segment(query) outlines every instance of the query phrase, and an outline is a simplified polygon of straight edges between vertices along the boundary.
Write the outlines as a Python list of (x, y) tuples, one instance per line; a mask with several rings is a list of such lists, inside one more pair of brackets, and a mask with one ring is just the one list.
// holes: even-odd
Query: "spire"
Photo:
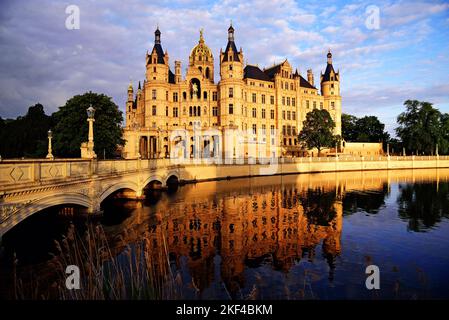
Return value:
[(138, 90), (141, 90), (141, 83), (139, 80), (138, 86)]
[(128, 91), (132, 92), (133, 90), (132, 80), (131, 79), (128, 87)]
[(327, 64), (332, 64), (332, 54), (330, 48), (327, 55)]
[(160, 44), (161, 42), (161, 33), (158, 26), (157, 27), (157, 28), (155, 32), (155, 44)]
[(234, 29), (232, 25), (232, 20), (230, 26), (228, 29), (228, 41), (233, 42), (234, 42)]

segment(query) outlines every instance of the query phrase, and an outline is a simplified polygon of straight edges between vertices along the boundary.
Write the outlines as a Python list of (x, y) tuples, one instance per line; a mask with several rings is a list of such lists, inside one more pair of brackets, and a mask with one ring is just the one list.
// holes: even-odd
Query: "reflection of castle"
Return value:
[[(342, 227), (342, 203), (336, 199), (335, 189), (325, 193), (331, 201), (329, 209), (336, 214), (321, 224), (313, 224), (314, 219), (310, 219), (310, 213), (305, 213), (301, 200), (306, 195), (291, 185), (281, 190), (270, 188), (254, 188), (250, 197), (246, 194), (226, 193), (220, 198), (200, 198), (173, 205), (164, 204), (162, 200), (157, 209), (158, 213), (167, 217), (147, 233), (152, 246), (161, 245), (164, 234), (172, 256), (179, 268), (181, 256), (187, 257), (187, 266), (196, 286), (201, 289), (208, 288), (214, 279), (214, 256), (218, 253), (221, 257), (220, 275), (230, 293), (234, 294), (245, 285), (244, 271), (246, 264), (257, 264), (266, 257), (270, 258), (274, 268), (287, 272), (295, 261), (305, 258), (313, 259), (314, 248), (322, 242), (322, 251), (330, 265), (330, 274), (333, 270), (333, 260), (340, 252), (340, 238)], [(323, 204), (314, 204), (309, 201), (307, 206), (315, 206)], [(128, 242), (134, 239), (123, 239)]]
[(234, 38), (234, 29), (231, 25), (228, 30), (228, 40), (225, 50), (220, 50), (219, 59), (220, 78), (218, 84), (214, 79), (214, 57), (201, 32), (199, 42), (191, 51), (184, 78), (181, 69), (181, 61), (175, 61), (174, 74), (170, 69), (168, 52), (162, 49), (160, 29), (155, 30), (155, 40), (153, 49), (146, 54), (146, 76), (143, 84), (139, 83), (136, 95), (132, 83), (128, 88), (128, 97), (126, 105), (126, 127), (124, 131), (125, 146), (123, 155), (127, 158), (134, 158), (139, 155), (144, 158), (163, 158), (169, 156), (175, 158), (206, 157), (218, 157), (223, 152), (238, 153), (240, 143), (225, 141), (225, 136), (236, 136), (234, 129), (242, 132), (244, 154), (268, 157), (281, 154), (298, 155), (301, 151), (297, 137), (307, 113), (315, 109), (327, 109), (336, 123), (335, 134), (341, 134), (341, 115), (340, 72), (334, 70), (331, 51), (327, 55), (327, 62), (325, 70), (320, 77), (320, 82), (315, 83), (312, 70), (307, 70), (307, 80), (286, 60), (272, 67), (261, 69), (257, 66), (245, 63), (242, 49), (238, 50)]

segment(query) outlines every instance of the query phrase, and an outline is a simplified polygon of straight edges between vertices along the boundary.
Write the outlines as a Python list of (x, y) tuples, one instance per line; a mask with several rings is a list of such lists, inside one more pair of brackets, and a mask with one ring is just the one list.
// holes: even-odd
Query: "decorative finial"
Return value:
[(204, 42), (203, 33), (203, 32), (204, 31), (202, 27), (200, 30), (200, 41), (198, 42), (203, 43)]

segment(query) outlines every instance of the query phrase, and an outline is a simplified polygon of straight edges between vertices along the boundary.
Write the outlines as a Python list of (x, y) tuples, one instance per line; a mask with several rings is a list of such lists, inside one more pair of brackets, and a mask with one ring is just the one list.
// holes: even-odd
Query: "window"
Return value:
[(296, 101), (295, 98), (292, 98), (292, 106), (295, 106), (296, 105)]
[(153, 89), (152, 92), (152, 100), (156, 100), (157, 96), (156, 91), (156, 89)]
[(285, 105), (285, 97), (282, 97), (282, 105)]
[(331, 81), (334, 81), (334, 77), (332, 75), (331, 77)]
[(217, 97), (217, 93), (215, 90), (213, 93), (213, 101), (217, 101), (218, 95)]
[(323, 109), (323, 102), (320, 102), (320, 109)]
[(203, 99), (206, 100), (207, 100), (207, 91), (204, 91), (203, 94)]
[(193, 116), (193, 109), (191, 105), (189, 108), (189, 115), (190, 117)]
[(266, 135), (266, 125), (264, 124), (262, 124), (262, 135)]
[(273, 125), (270, 126), (271, 135), (274, 135), (275, 133), (275, 126)]
[(265, 119), (266, 117), (266, 110), (264, 109), (262, 109), (262, 119)]
[(262, 104), (265, 104), (266, 102), (265, 97), (266, 99), (265, 94), (262, 94), (261, 101), (262, 99)]
[(316, 101), (313, 101), (313, 108), (316, 109)]
[(286, 115), (285, 111), (282, 111), (282, 117), (284, 121), (286, 119)]
[(186, 92), (183, 92), (183, 101), (186, 101), (187, 97), (187, 96)]
[(153, 67), (153, 72), (156, 73), (156, 67)]
[(252, 93), (252, 102), (255, 103), (257, 102), (256, 93)]
[(229, 114), (233, 114), (233, 110), (234, 112), (233, 108), (233, 104), (229, 104)]
[(294, 110), (292, 113), (292, 120), (296, 120), (296, 113)]
[(233, 88), (229, 88), (229, 98), (233, 98)]
[(291, 133), (291, 127), (289, 124), (287, 127), (287, 135), (289, 135), (290, 137)]
[(289, 111), (287, 111), (287, 120), (290, 120), (291, 118), (291, 112)]
[(253, 124), (252, 127), (253, 134), (257, 134), (257, 125), (255, 124)]
[(167, 90), (166, 92), (166, 101), (170, 100), (169, 99), (169, 94)]
[(216, 106), (215, 105), (212, 109), (213, 116), (218, 116), (218, 107)]
[[(296, 136), (296, 128), (294, 125), (292, 128), (292, 135)], [(295, 144), (296, 146), (296, 141)]]
[(252, 108), (252, 117), (255, 118), (257, 117), (257, 113), (256, 108)]
[(232, 71), (233, 70), (233, 66), (231, 63), (229, 66), (229, 70)]
[(274, 110), (270, 110), (270, 118), (273, 119), (275, 118), (275, 114)]
[(270, 104), (274, 105), (274, 96), (270, 96)]
[(178, 102), (178, 93), (174, 92), (176, 93), (173, 93), (173, 102)]
[(286, 128), (285, 124), (282, 128), (282, 134), (285, 135), (286, 135)]
[(157, 110), (156, 106), (154, 104), (152, 107), (152, 115), (155, 116), (156, 116)]
[(244, 92), (244, 100), (247, 101), (247, 92)]
[(173, 117), (178, 117), (178, 107), (174, 107), (173, 110)]
[(334, 88), (334, 84), (331, 84), (331, 88)]
[(293, 90), (294, 90), (294, 87), (292, 82), (290, 85), (290, 89)]
[(310, 101), (306, 100), (306, 107), (308, 110), (309, 106), (309, 102)]
[(287, 106), (290, 106), (290, 97), (287, 97)]
[(166, 107), (166, 117), (170, 116), (169, 115), (169, 109), (167, 105)]
[(331, 104), (331, 108), (334, 109), (335, 109), (335, 104), (332, 100)]

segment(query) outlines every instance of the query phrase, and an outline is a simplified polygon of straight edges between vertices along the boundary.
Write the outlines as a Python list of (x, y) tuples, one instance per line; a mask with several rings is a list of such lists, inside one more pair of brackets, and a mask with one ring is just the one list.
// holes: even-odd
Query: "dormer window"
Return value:
[(233, 57), (234, 56), (230, 55), (229, 60), (232, 61), (233, 61)]
[(231, 70), (233, 70), (233, 65), (231, 63), (229, 66), (229, 70), (233, 71)]

